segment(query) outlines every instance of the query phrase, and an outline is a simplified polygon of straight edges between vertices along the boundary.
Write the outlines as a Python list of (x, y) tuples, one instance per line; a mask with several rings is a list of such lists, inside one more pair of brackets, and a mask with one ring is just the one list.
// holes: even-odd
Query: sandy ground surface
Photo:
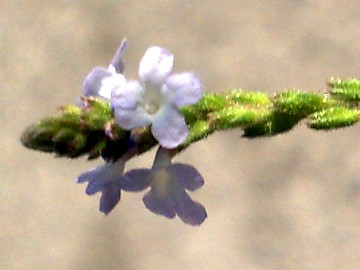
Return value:
[[(239, 131), (215, 134), (205, 141), (195, 145), (179, 156), (177, 160), (194, 164), (206, 178), (206, 185), (192, 197), (206, 205), (209, 216), (203, 225), (195, 228), (182, 224), (179, 219), (169, 220), (153, 215), (143, 207), (140, 194), (125, 193), (117, 209), (106, 218), (97, 211), (98, 197), (84, 196), (84, 185), (76, 185), (74, 181), (78, 174), (102, 162), (71, 161), (24, 149), (18, 141), (24, 127), (56, 111), (57, 106), (75, 102), (79, 95), (83, 79), (94, 65), (107, 65), (122, 38), (128, 37), (130, 45), (125, 57), (127, 75), (135, 78), (138, 61), (147, 47), (156, 44), (167, 48), (176, 55), (176, 71), (197, 70), (206, 90), (219, 92), (238, 87), (273, 92), (292, 87), (316, 91), (323, 91), (329, 76), (360, 77), (360, 1), (317, 1), (313, 0), (265, 1), (228, 0), (138, 1), (80, 1), (0, 0), (0, 89), (2, 94), (0, 112), (1, 125), (0, 202), (0, 269), (87, 269), (173, 269), (223, 269), (360, 269), (360, 160), (359, 127), (328, 133), (316, 133), (301, 126), (291, 133), (268, 139), (249, 140), (241, 139)], [(153, 151), (131, 162), (129, 168), (151, 165)]]

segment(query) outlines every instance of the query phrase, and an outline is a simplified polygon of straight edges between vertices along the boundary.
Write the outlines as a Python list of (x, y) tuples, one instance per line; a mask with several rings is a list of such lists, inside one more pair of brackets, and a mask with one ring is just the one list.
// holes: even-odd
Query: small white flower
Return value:
[(115, 55), (108, 68), (98, 66), (93, 69), (87, 76), (84, 81), (83, 86), (83, 96), (93, 96), (105, 98), (110, 100), (111, 96), (111, 93), (114, 88), (121, 87), (126, 81), (122, 73), (124, 69), (124, 65), (121, 58), (127, 46), (127, 42), (125, 38), (121, 43)]
[(170, 52), (163, 48), (154, 46), (148, 49), (141, 60), (139, 66), (139, 81), (129, 81), (121, 85), (113, 85), (112, 90), (111, 102), (117, 123), (125, 130), (131, 130), (138, 127), (142, 127), (151, 125), (151, 130), (153, 135), (158, 141), (160, 145), (166, 148), (175, 148), (183, 142), (187, 136), (188, 132), (188, 128), (184, 119), (178, 109), (183, 106), (197, 103), (201, 98), (203, 93), (199, 79), (194, 73), (190, 72), (175, 74), (171, 74), (174, 57)]

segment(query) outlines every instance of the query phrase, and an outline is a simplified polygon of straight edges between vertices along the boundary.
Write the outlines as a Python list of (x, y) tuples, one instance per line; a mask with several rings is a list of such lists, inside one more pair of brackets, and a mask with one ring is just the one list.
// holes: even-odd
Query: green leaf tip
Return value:
[(359, 111), (355, 109), (351, 109), (343, 107), (339, 107), (335, 108), (331, 108), (323, 110), (319, 112), (314, 113), (310, 118), (308, 125), (311, 128), (321, 130), (326, 130), (333, 129), (342, 128), (350, 126), (354, 124), (360, 120), (360, 115)]
[(190, 126), (189, 127), (189, 133), (186, 139), (182, 145), (181, 144), (180, 149), (188, 146), (192, 143), (206, 138), (212, 133), (215, 131), (214, 129), (209, 122), (209, 121), (204, 120), (200, 120), (195, 122)]
[(260, 122), (269, 116), (269, 111), (265, 110), (250, 108), (242, 106), (236, 107), (227, 108), (213, 114), (213, 122), (217, 129), (227, 129), (239, 127), (246, 127), (254, 124)]
[[(52, 152), (59, 156), (63, 156), (73, 158), (88, 154), (90, 158), (98, 157), (101, 151), (107, 147), (106, 141), (111, 141), (105, 137), (105, 131), (106, 125), (113, 118), (110, 106), (107, 102), (93, 98), (82, 98), (82, 106), (69, 105), (61, 107), (57, 113), (51, 116), (45, 118), (38, 123), (27, 127), (22, 134), (20, 139), (23, 145), (28, 148), (45, 152)], [(125, 132), (117, 130), (117, 138), (124, 137)]]
[(184, 116), (187, 123), (190, 124), (198, 120), (202, 120), (207, 118), (210, 113), (218, 111), (222, 109), (227, 106), (228, 106), (229, 102), (226, 98), (226, 97), (218, 94), (210, 93), (206, 95), (199, 101), (199, 102), (193, 105), (185, 106), (181, 108), (181, 112)]
[(329, 84), (330, 88), (331, 86), (330, 92), (332, 95), (340, 99), (347, 101), (354, 101), (359, 102), (360, 100), (360, 80), (358, 79), (348, 79), (344, 80), (337, 78), (331, 78)]
[(260, 92), (250, 92), (242, 90), (241, 89), (237, 90), (235, 90), (237, 89), (233, 90), (229, 93), (228, 98), (232, 100), (234, 102), (239, 103), (245, 105), (253, 105), (259, 107), (268, 106), (272, 105), (269, 97), (267, 94)]
[(261, 122), (244, 129), (243, 137), (249, 138), (264, 137), (273, 136), (282, 133), (287, 132), (293, 128), (294, 126), (298, 124), (303, 117), (291, 115), (283, 113), (276, 111), (271, 111), (273, 112)]
[(301, 91), (294, 89), (290, 90), (287, 90), (281, 93), (276, 95), (273, 100), (274, 101), (274, 105), (276, 109), (279, 113), (285, 113), (283, 114), (293, 115), (301, 118), (305, 117), (310, 114), (328, 107), (329, 101), (327, 98), (322, 95), (314, 93), (301, 92)]

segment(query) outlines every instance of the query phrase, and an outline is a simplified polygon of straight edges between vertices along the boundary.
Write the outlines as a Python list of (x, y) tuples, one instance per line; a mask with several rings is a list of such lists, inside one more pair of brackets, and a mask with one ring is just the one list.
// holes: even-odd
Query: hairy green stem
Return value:
[[(289, 131), (302, 120), (306, 119), (308, 127), (317, 130), (327, 130), (341, 128), (353, 125), (360, 120), (359, 106), (360, 102), (360, 80), (356, 79), (342, 80), (332, 78), (329, 83), (329, 89), (321, 93), (310, 93), (294, 89), (284, 90), (272, 96), (259, 92), (246, 91), (239, 89), (233, 90), (225, 94), (206, 94), (197, 104), (185, 107), (181, 109), (189, 128), (189, 135), (178, 150), (183, 150), (195, 142), (204, 139), (215, 131), (239, 128), (244, 131), (243, 137), (252, 138), (272, 136)], [(110, 160), (116, 160), (130, 149), (136, 147), (139, 154), (147, 151), (157, 144), (151, 133), (149, 128), (141, 128), (130, 131), (122, 130), (114, 121), (113, 113), (108, 102), (95, 98), (83, 98), (83, 106), (70, 105), (62, 107), (59, 112), (42, 120), (38, 123), (27, 127), (21, 136), (21, 141), (27, 148), (45, 152), (52, 152), (59, 156), (74, 158), (87, 154), (89, 159), (100, 157)]]

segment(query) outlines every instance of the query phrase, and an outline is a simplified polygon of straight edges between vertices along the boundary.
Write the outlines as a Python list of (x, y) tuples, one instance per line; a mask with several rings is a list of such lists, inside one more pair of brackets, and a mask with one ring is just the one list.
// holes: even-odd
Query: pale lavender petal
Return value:
[(190, 165), (186, 164), (178, 163), (174, 163), (165, 168), (171, 175), (174, 180), (180, 185), (184, 188), (188, 190), (193, 191), (199, 188), (204, 185), (204, 180), (203, 178), (197, 170), (196, 168)]
[(107, 183), (105, 179), (100, 178), (89, 182), (87, 187), (86, 188), (85, 193), (88, 195), (92, 195), (104, 189), (104, 188)]
[(178, 108), (187, 105), (195, 104), (202, 98), (203, 94), (201, 83), (198, 77), (192, 72), (185, 72), (187, 73), (182, 73), (170, 75), (167, 80), (166, 83), (162, 89), (162, 93), (166, 96), (169, 102), (176, 105)]
[(104, 78), (102, 81), (101, 87), (99, 91), (99, 96), (100, 96), (107, 99), (111, 99), (112, 92), (116, 90), (117, 89), (123, 89), (123, 88), (126, 84), (126, 80), (124, 76), (121, 74), (117, 73), (113, 73), (112, 76)]
[(164, 106), (160, 112), (154, 116), (151, 129), (153, 135), (157, 140), (162, 147), (170, 149), (175, 148), (181, 144), (186, 138), (188, 133), (188, 129), (185, 121), (183, 116), (173, 107), (169, 106)]
[(79, 176), (78, 177), (76, 181), (76, 183), (82, 183), (88, 181), (90, 182), (91, 181), (95, 180), (97, 176), (97, 170), (98, 169), (94, 168), (88, 171), (83, 173)]
[(107, 185), (113, 183), (116, 179), (121, 177), (123, 173), (124, 169), (125, 161), (120, 159), (114, 163), (105, 163), (102, 165), (92, 169), (80, 175), (77, 180), (77, 183), (81, 183), (87, 181), (89, 183), (86, 189), (86, 194), (91, 195), (104, 189)]
[(143, 198), (143, 201), (146, 207), (147, 208), (152, 212), (159, 215), (162, 215), (168, 218), (174, 218), (176, 214), (175, 209), (176, 206), (173, 200), (168, 196), (156, 196), (156, 194), (151, 190), (145, 194)]
[(114, 112), (115, 118), (118, 125), (122, 128), (126, 130), (131, 130), (135, 128), (147, 126), (151, 124), (151, 121), (152, 117), (141, 107), (139, 107), (135, 110), (129, 110), (115, 109)]
[(121, 87), (114, 88), (111, 94), (111, 103), (112, 107), (115, 111), (117, 109), (128, 110), (135, 110), (143, 100), (144, 92), (144, 90), (139, 83), (140, 82), (134, 81), (129, 81)]
[(122, 189), (126, 191), (133, 191), (131, 192), (141, 191), (149, 187), (151, 178), (150, 178), (152, 171), (151, 169), (134, 169), (124, 174), (121, 178), (116, 181), (117, 186)]
[(155, 46), (149, 48), (145, 53), (139, 64), (139, 72), (138, 70), (140, 80), (145, 84), (159, 86), (163, 85), (166, 81), (167, 77), (168, 77), (172, 70), (173, 65), (174, 57), (170, 52), (165, 49), (160, 47)]
[(86, 96), (99, 96), (99, 93), (102, 86), (102, 83), (103, 79), (110, 77), (113, 75), (108, 69), (101, 67), (98, 66), (93, 69), (87, 76), (84, 81), (83, 86), (83, 95)]
[(118, 189), (114, 184), (107, 186), (103, 191), (100, 199), (100, 203), (99, 210), (104, 213), (107, 214), (117, 205), (120, 200), (121, 195), (119, 187)]
[(200, 225), (206, 219), (207, 215), (205, 208), (200, 204), (196, 202), (194, 202), (186, 192), (181, 192), (183, 193), (177, 194), (176, 207), (176, 212), (177, 214), (184, 223), (191, 225)]
[(123, 39), (119, 47), (112, 60), (110, 65), (114, 67), (115, 71), (118, 73), (122, 73), (124, 69), (124, 65), (121, 59), (124, 53), (127, 48), (127, 40), (125, 39)]

